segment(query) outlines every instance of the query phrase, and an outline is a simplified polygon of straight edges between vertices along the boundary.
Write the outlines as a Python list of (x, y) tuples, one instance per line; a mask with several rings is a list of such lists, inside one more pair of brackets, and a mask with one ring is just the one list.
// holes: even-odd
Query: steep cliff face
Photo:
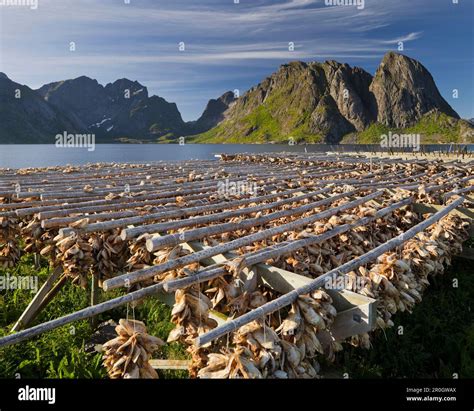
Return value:
[(356, 67), (352, 68), (346, 64), (341, 64), (334, 61), (330, 61), (323, 65), (328, 83), (328, 90), (330, 95), (334, 100), (341, 115), (354, 126), (355, 129), (359, 131), (365, 129), (368, 125), (376, 120), (376, 106), (374, 97), (369, 90), (372, 79), (372, 75), (361, 69)]
[(189, 124), (192, 129), (192, 133), (200, 133), (208, 130), (214, 127), (218, 124), (224, 120), (224, 114), (235, 100), (235, 96), (233, 92), (229, 91), (216, 99), (211, 99), (208, 103), (203, 113), (200, 118), (196, 121)]
[(346, 134), (361, 132), (377, 123), (396, 128), (405, 128), (418, 122), (428, 113), (436, 110), (454, 119), (459, 119), (458, 115), (441, 96), (430, 73), (417, 61), (396, 53), (388, 53), (384, 58), (374, 77), (362, 69), (333, 61), (305, 63), (295, 62), (281, 66), (278, 71), (250, 90), (237, 100), (232, 105), (223, 115), (224, 119), (217, 127), (198, 137), (198, 141), (231, 142), (249, 142), (286, 141), (291, 138), (308, 142), (321, 142), (338, 143)]
[(388, 126), (399, 127), (406, 127), (421, 119), (423, 115), (435, 109), (449, 116), (459, 119), (458, 115), (443, 98), (437, 88), (432, 76), (422, 64), (415, 60), (399, 54), (391, 52), (384, 57), (370, 86), (370, 91), (375, 97), (377, 108), (377, 121)]

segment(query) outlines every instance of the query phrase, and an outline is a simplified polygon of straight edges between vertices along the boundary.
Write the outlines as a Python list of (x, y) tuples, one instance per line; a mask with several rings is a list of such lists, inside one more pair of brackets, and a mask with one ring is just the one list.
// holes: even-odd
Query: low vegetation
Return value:
[[(15, 345), (0, 349), (0, 378), (106, 378), (106, 371), (102, 364), (102, 356), (98, 353), (87, 353), (86, 347), (93, 332), (90, 321), (79, 321), (46, 333), (30, 340)], [(166, 340), (168, 334), (174, 326), (170, 321), (170, 309), (155, 299), (149, 297), (133, 310), (128, 306), (128, 315), (133, 319), (133, 312), (135, 317), (145, 322), (151, 334)], [(84, 290), (71, 284), (67, 284), (37, 318), (36, 323), (44, 322), (79, 310), (88, 306), (89, 298), (88, 290)], [(30, 290), (0, 290), (0, 336), (6, 336), (33, 296)], [(47, 278), (49, 271), (46, 261), (43, 261), (40, 270), (35, 270), (32, 256), (24, 256), (16, 269), (9, 271), (10, 275), (23, 276), (38, 275), (40, 284)], [(186, 359), (186, 352), (181, 344), (173, 343), (165, 347), (161, 353), (163, 358), (176, 359)], [(127, 307), (124, 306), (100, 315), (97, 320), (98, 323), (112, 319), (116, 321), (127, 316)], [(187, 372), (164, 372), (161, 376), (183, 377)], [(120, 295), (116, 292), (106, 296), (109, 298)], [(7, 272), (0, 270), (0, 276), (6, 276)]]
[[(460, 260), (456, 260), (454, 267), (444, 276), (431, 279), (432, 285), (427, 291), (423, 303), (417, 306), (412, 314), (404, 313), (395, 315), (395, 327), (379, 333), (372, 339), (373, 348), (369, 350), (348, 347), (338, 355), (335, 365), (326, 365), (329, 369), (328, 375), (348, 373), (351, 378), (421, 378), (452, 378), (455, 373), (461, 378), (472, 378), (474, 374), (474, 323), (472, 315), (474, 296), (474, 280), (471, 269)], [(100, 353), (88, 353), (85, 348), (93, 331), (89, 321), (81, 321), (44, 334), (26, 342), (0, 349), (0, 378), (107, 378)], [(150, 333), (165, 340), (174, 326), (170, 321), (170, 309), (154, 298), (148, 298), (134, 309), (134, 316), (146, 323)], [(68, 284), (43, 311), (36, 322), (43, 322), (86, 307), (88, 303), (88, 292)], [(0, 336), (8, 335), (8, 331), (32, 298), (32, 293), (27, 290), (4, 291), (0, 292)], [(8, 274), (18, 276), (37, 275), (42, 283), (50, 272), (45, 260), (38, 271), (34, 268), (32, 256), (24, 256), (19, 266)], [(165, 347), (159, 356), (171, 359), (186, 359), (187, 354), (183, 345), (173, 342)], [(116, 321), (127, 316), (127, 306), (99, 315), (98, 322), (105, 321), (111, 318)], [(159, 374), (166, 378), (183, 378), (187, 376), (186, 371), (164, 371)], [(458, 280), (459, 287), (453, 287), (453, 278)], [(128, 316), (132, 318), (133, 310), (128, 306)], [(399, 335), (399, 325), (403, 325), (403, 334)]]

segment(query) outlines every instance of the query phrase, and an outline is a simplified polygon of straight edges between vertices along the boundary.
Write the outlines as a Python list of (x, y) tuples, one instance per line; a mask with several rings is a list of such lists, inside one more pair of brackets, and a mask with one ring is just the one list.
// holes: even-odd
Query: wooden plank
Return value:
[[(429, 213), (433, 214), (445, 208), (447, 206), (439, 205), (426, 204), (418, 203), (414, 203), (413, 206), (414, 211), (418, 213), (424, 214)], [(453, 210), (449, 213), (452, 214), (459, 215), (460, 217), (467, 218), (473, 221), (474, 217), (474, 209), (460, 207)]]
[(67, 282), (69, 277), (65, 274), (63, 274), (53, 287), (47, 294), (41, 303), (38, 309), (39, 313), (57, 294), (65, 285)]
[[(334, 337), (340, 340), (347, 338), (348, 336), (360, 334), (370, 331), (375, 327), (376, 315), (376, 300), (348, 290), (334, 290), (324, 289), (332, 297), (334, 307), (338, 312), (331, 331)], [(267, 286), (283, 294), (285, 294), (312, 281), (312, 279), (303, 276), (283, 269), (265, 264), (258, 264), (252, 268), (256, 269), (260, 281)], [(237, 257), (236, 253), (226, 253), (225, 255), (221, 255), (210, 258), (208, 263), (213, 262), (214, 264), (225, 263), (228, 258)], [(207, 247), (201, 243), (197, 242), (193, 242), (186, 247), (193, 251), (203, 250)]]
[(267, 286), (283, 294), (285, 294), (297, 288), (306, 284), (311, 280), (308, 278), (286, 270), (264, 264), (256, 264), (257, 273), (260, 275), (261, 282)]
[(162, 370), (188, 370), (190, 365), (191, 365), (191, 361), (189, 360), (177, 360), (157, 359), (153, 359), (149, 361), (150, 365), (155, 369)]
[[(466, 218), (470, 220), (469, 235), (474, 238), (474, 209), (460, 207), (456, 209), (451, 211), (450, 213), (454, 214), (466, 219)], [(418, 213), (424, 214), (428, 213), (433, 214), (445, 208), (445, 206), (439, 205), (433, 205), (429, 204), (415, 203), (413, 206), (413, 210)]]
[(57, 267), (50, 275), (40, 289), (33, 298), (13, 327), (11, 332), (16, 332), (24, 328), (30, 324), (33, 319), (37, 316), (42, 308), (42, 303), (47, 294), (51, 291), (55, 283), (58, 279), (62, 273), (62, 267)]
[[(225, 264), (228, 260), (228, 258), (222, 254), (219, 254), (214, 256), (201, 260), (202, 265), (207, 266), (215, 264)], [(181, 244), (184, 248), (192, 252), (196, 252), (204, 250), (204, 249), (208, 247), (206, 246), (200, 242), (194, 241), (190, 242)]]
[[(374, 328), (376, 319), (376, 300), (347, 290), (338, 290), (324, 289), (333, 298), (333, 304), (338, 312), (331, 331), (334, 337), (339, 340), (343, 340), (349, 336), (364, 333), (370, 331)], [(285, 294), (297, 288), (309, 283), (313, 280), (300, 275), (283, 269), (265, 264), (258, 264), (252, 268), (256, 269), (260, 282), (280, 293)], [(229, 253), (218, 257), (215, 263), (219, 263), (227, 261), (226, 257), (234, 257), (238, 255)], [(201, 250), (207, 247), (200, 243), (193, 242), (189, 247), (195, 250)]]
[[(262, 282), (271, 288), (276, 290), (281, 293), (285, 294), (297, 288), (305, 285), (311, 282), (313, 279), (279, 268), (263, 264), (259, 264), (255, 266)], [(329, 294), (333, 300), (333, 304), (338, 311), (344, 311), (359, 306), (367, 304), (375, 304), (376, 300), (370, 298), (363, 295), (352, 292), (348, 290), (341, 290), (323, 289)]]
[(462, 204), (463, 199), (459, 198), (448, 206), (416, 225), (399, 235), (380, 245), (368, 252), (335, 268), (320, 276), (312, 280), (307, 284), (264, 304), (257, 309), (248, 312), (238, 317), (228, 321), (223, 325), (198, 336), (195, 340), (195, 346), (200, 347), (204, 346), (210, 342), (227, 334), (266, 315), (277, 311), (292, 304), (299, 296), (310, 293), (325, 286), (325, 281), (329, 278), (346, 274), (364, 265), (373, 261), (379, 256), (400, 246), (447, 215), (454, 209)]
[[(338, 312), (330, 331), (333, 336), (337, 340), (342, 340), (350, 336), (359, 334), (371, 331), (375, 327), (376, 317), (376, 300), (347, 290), (342, 290), (324, 289), (333, 298), (333, 304)], [(294, 289), (310, 283), (312, 279), (275, 267), (259, 264), (256, 267), (264, 283), (274, 289), (282, 293), (288, 293)]]
[(361, 334), (370, 331), (375, 327), (376, 313), (376, 303), (370, 303), (360, 305), (338, 313), (330, 330), (335, 339), (341, 341), (351, 336)]

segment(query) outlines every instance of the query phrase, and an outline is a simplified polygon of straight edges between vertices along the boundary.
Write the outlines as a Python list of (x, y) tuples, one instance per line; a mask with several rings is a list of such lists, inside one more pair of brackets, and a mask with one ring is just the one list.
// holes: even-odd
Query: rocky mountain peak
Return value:
[(105, 87), (105, 90), (108, 95), (113, 98), (117, 98), (127, 96), (132, 97), (136, 97), (142, 99), (146, 99), (150, 96), (148, 94), (148, 89), (137, 81), (134, 81), (124, 78), (115, 81), (115, 82), (107, 84)]
[(147, 88), (138, 82), (123, 78), (107, 84), (105, 87), (87, 76), (82, 76), (74, 79), (48, 84), (37, 90), (47, 101), (55, 107), (64, 111), (77, 124), (79, 129), (87, 130), (103, 138), (125, 137), (136, 138), (154, 138), (166, 134), (181, 133), (187, 128), (175, 104), (170, 103), (158, 96), (149, 97)]
[(377, 109), (377, 121), (388, 126), (399, 127), (406, 127), (418, 120), (425, 114), (435, 109), (455, 118), (460, 118), (457, 114), (443, 98), (439, 92), (433, 78), (427, 69), (419, 62), (404, 55), (389, 51), (384, 57), (378, 69), (370, 86), (370, 90), (376, 99)]
[[(339, 143), (343, 137), (353, 138), (374, 125), (374, 130), (390, 128), (395, 130), (413, 126), (430, 130), (437, 128), (441, 137), (451, 131), (450, 140), (456, 139), (460, 128), (472, 128), (468, 121), (460, 121), (458, 115), (442, 97), (430, 73), (420, 62), (398, 53), (389, 52), (383, 58), (374, 76), (361, 68), (331, 60), (322, 63), (294, 61), (282, 65), (274, 72), (237, 99), (231, 91), (209, 101), (202, 115), (197, 121), (185, 123), (175, 103), (170, 103), (161, 97), (148, 95), (148, 89), (138, 82), (123, 78), (103, 86), (87, 76), (47, 84), (35, 91), (10, 81), (5, 74), (0, 73), (0, 98), (14, 120), (0, 124), (0, 135), (34, 135), (34, 123), (39, 128), (37, 134), (50, 137), (50, 131), (54, 129), (88, 131), (109, 141), (123, 138), (153, 141), (171, 141), (178, 136), (199, 134), (198, 141), (221, 142), (249, 142), (288, 141), (289, 137), (298, 141)], [(19, 87), (30, 99), (12, 100), (12, 87)], [(28, 112), (35, 112), (34, 122), (28, 120)], [(26, 116), (17, 115), (15, 109)]]
[(224, 114), (235, 100), (235, 96), (232, 91), (228, 91), (216, 99), (211, 99), (208, 103), (203, 113), (199, 119), (192, 124), (193, 133), (199, 133), (209, 129), (215, 126), (224, 120)]
[(455, 120), (460, 118), (440, 94), (431, 75), (423, 65), (415, 60), (397, 53), (389, 52), (384, 57), (374, 76), (362, 69), (332, 60), (323, 63), (294, 61), (283, 65), (275, 72), (235, 101), (224, 114), (223, 123), (207, 134), (215, 141), (250, 142), (254, 139), (258, 141), (280, 141), (290, 138), (312, 142), (322, 142), (337, 143), (347, 134), (364, 131), (373, 124), (378, 123), (394, 128), (402, 128), (413, 125), (434, 109)]

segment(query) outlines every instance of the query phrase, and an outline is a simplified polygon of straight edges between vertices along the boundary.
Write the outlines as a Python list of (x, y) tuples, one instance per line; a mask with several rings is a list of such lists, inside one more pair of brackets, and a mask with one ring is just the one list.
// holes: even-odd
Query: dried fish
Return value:
[(159, 376), (149, 363), (152, 353), (165, 344), (161, 339), (147, 334), (147, 330), (145, 325), (142, 321), (120, 319), (118, 327), (116, 327), (117, 337), (109, 341), (102, 346), (104, 359), (103, 364), (107, 369), (109, 377), (114, 379), (119, 378), (127, 379), (144, 378), (150, 378), (155, 379)]

